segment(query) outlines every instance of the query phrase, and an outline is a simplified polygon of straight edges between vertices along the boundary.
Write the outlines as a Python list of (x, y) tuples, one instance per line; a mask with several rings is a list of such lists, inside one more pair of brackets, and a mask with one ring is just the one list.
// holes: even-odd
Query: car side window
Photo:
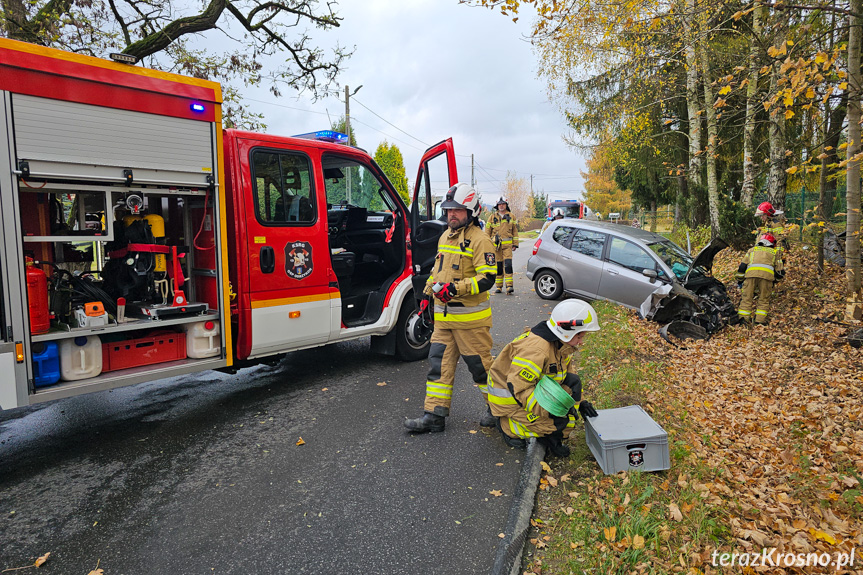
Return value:
[(554, 229), (552, 236), (554, 241), (564, 246), (566, 246), (570, 237), (574, 233), (574, 228), (570, 226), (561, 225)]
[(611, 241), (608, 258), (609, 261), (640, 273), (645, 269), (655, 270), (657, 266), (655, 261), (647, 252), (637, 245), (621, 238), (613, 237)]
[(581, 229), (575, 235), (572, 239), (572, 243), (570, 249), (574, 251), (601, 260), (605, 241), (605, 233)]

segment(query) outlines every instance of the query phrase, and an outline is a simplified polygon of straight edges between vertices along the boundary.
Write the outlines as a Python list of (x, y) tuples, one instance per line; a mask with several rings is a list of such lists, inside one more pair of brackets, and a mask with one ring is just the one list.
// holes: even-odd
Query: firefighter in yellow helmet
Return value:
[(781, 252), (776, 246), (776, 238), (770, 234), (762, 234), (756, 246), (748, 251), (738, 269), (737, 276), (738, 281), (742, 281), (742, 296), (738, 311), (739, 318), (746, 324), (751, 324), (753, 314), (752, 309), (757, 292), (757, 304), (755, 308), (754, 319), (755, 324), (766, 325), (774, 282), (780, 280), (784, 277), (784, 269)]
[(489, 372), (488, 393), (487, 397), (493, 415), (499, 418), (498, 427), (506, 444), (512, 447), (525, 447), (527, 438), (536, 437), (556, 456), (569, 456), (569, 448), (562, 443), (574, 426), (578, 413), (583, 417), (594, 417), (598, 414), (590, 403), (581, 399), (582, 383), (576, 372), (578, 361), (576, 350), (589, 332), (600, 331), (597, 313), (590, 304), (578, 299), (568, 299), (555, 306), (549, 319), (541, 322), (505, 346), (494, 362)]
[(485, 230), (494, 243), (496, 250), (497, 272), (495, 293), (501, 293), (505, 287), (507, 294), (514, 293), (512, 258), (514, 250), (518, 248), (519, 241), (518, 234), (518, 224), (508, 205), (508, 200), (501, 195), (496, 205), (496, 210), (488, 218)]
[[(433, 268), (425, 287), (421, 310), (425, 311), (432, 301), (434, 306), (434, 328), (431, 339), (424, 414), (419, 418), (405, 420), (404, 426), (412, 432), (444, 432), (446, 418), (450, 412), (455, 370), (459, 356), (463, 358), (473, 378), (482, 393), (486, 393), (487, 371), (491, 364), (492, 338), (490, 334), (492, 315), (488, 291), (494, 285), (496, 268), (495, 250), (488, 236), (480, 230), (478, 217), (480, 205), (477, 192), (468, 184), (460, 183), (449, 189), (442, 205), (450, 229), (441, 235)], [(488, 410), (479, 423), (492, 428), (496, 422)]]

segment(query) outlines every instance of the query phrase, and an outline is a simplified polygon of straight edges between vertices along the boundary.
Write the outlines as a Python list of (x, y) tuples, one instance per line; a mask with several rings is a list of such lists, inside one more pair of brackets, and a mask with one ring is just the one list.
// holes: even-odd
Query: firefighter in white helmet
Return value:
[(551, 224), (554, 220), (563, 219), (564, 217), (564, 213), (562, 208), (554, 208), (552, 218), (547, 220), (543, 225), (540, 231), (540, 235), (545, 232), (545, 231)]
[(501, 195), (496, 205), (497, 210), (490, 215), (486, 224), (485, 231), (492, 240), (496, 248), (497, 273), (496, 278), (496, 288), (495, 293), (501, 293), (505, 288), (508, 294), (514, 293), (512, 257), (513, 259), (513, 250), (518, 249), (519, 241), (517, 220), (510, 210), (507, 199)]
[[(463, 358), (474, 380), (482, 392), (486, 393), (487, 370), (491, 365), (492, 338), (490, 334), (492, 315), (488, 291), (494, 284), (497, 269), (494, 245), (479, 227), (480, 204), (477, 192), (468, 184), (460, 183), (449, 189), (442, 205), (449, 228), (439, 239), (438, 248), (432, 271), (424, 290), (425, 298), (421, 304), (423, 311), (432, 301), (434, 306), (434, 328), (431, 340), (424, 412), (420, 418), (404, 420), (405, 427), (412, 432), (444, 432), (446, 418), (450, 412), (455, 370), (459, 356)], [(495, 426), (495, 420), (487, 409), (480, 421), (481, 425), (491, 427)]]
[(568, 299), (556, 305), (547, 321), (542, 321), (507, 345), (496, 358), (489, 372), (488, 393), (487, 397), (493, 415), (499, 418), (498, 427), (506, 444), (512, 447), (525, 447), (527, 438), (536, 437), (556, 456), (569, 456), (569, 448), (562, 443), (573, 427), (578, 414), (584, 417), (594, 417), (598, 414), (590, 402), (582, 400), (582, 383), (576, 372), (578, 358), (575, 352), (589, 332), (600, 331), (597, 313), (591, 305), (579, 299)]

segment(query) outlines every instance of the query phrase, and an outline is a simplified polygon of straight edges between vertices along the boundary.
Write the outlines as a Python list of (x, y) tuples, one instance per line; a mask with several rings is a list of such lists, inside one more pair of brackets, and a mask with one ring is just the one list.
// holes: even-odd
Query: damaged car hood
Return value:
[(664, 325), (674, 322), (690, 322), (703, 329), (708, 334), (714, 333), (730, 323), (736, 318), (736, 310), (727, 293), (724, 284), (710, 275), (714, 257), (729, 244), (720, 238), (715, 238), (693, 259), (684, 277), (680, 280), (675, 279), (657, 288), (651, 296), (645, 300), (640, 309), (642, 317)]

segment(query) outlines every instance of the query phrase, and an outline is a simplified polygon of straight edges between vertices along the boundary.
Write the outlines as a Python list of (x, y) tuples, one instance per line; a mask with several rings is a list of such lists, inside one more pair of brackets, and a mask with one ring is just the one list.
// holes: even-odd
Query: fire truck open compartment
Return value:
[[(19, 272), (6, 277), (4, 311), (18, 307), (25, 313), (13, 337), (21, 345), (26, 375), (26, 390), (17, 389), (17, 406), (104, 389), (227, 366), (221, 232), (217, 148), (219, 126), (214, 122), (1, 91), (4, 120), (3, 145), (11, 179), (3, 180), (2, 195), (3, 254), (4, 270), (19, 263)], [(38, 301), (29, 279), (44, 272), (48, 287), (48, 301)], [(33, 305), (50, 314), (50, 327), (35, 329), (32, 321)], [(185, 343), (191, 338), (205, 342), (196, 348)], [(8, 390), (3, 405), (10, 403)]]

